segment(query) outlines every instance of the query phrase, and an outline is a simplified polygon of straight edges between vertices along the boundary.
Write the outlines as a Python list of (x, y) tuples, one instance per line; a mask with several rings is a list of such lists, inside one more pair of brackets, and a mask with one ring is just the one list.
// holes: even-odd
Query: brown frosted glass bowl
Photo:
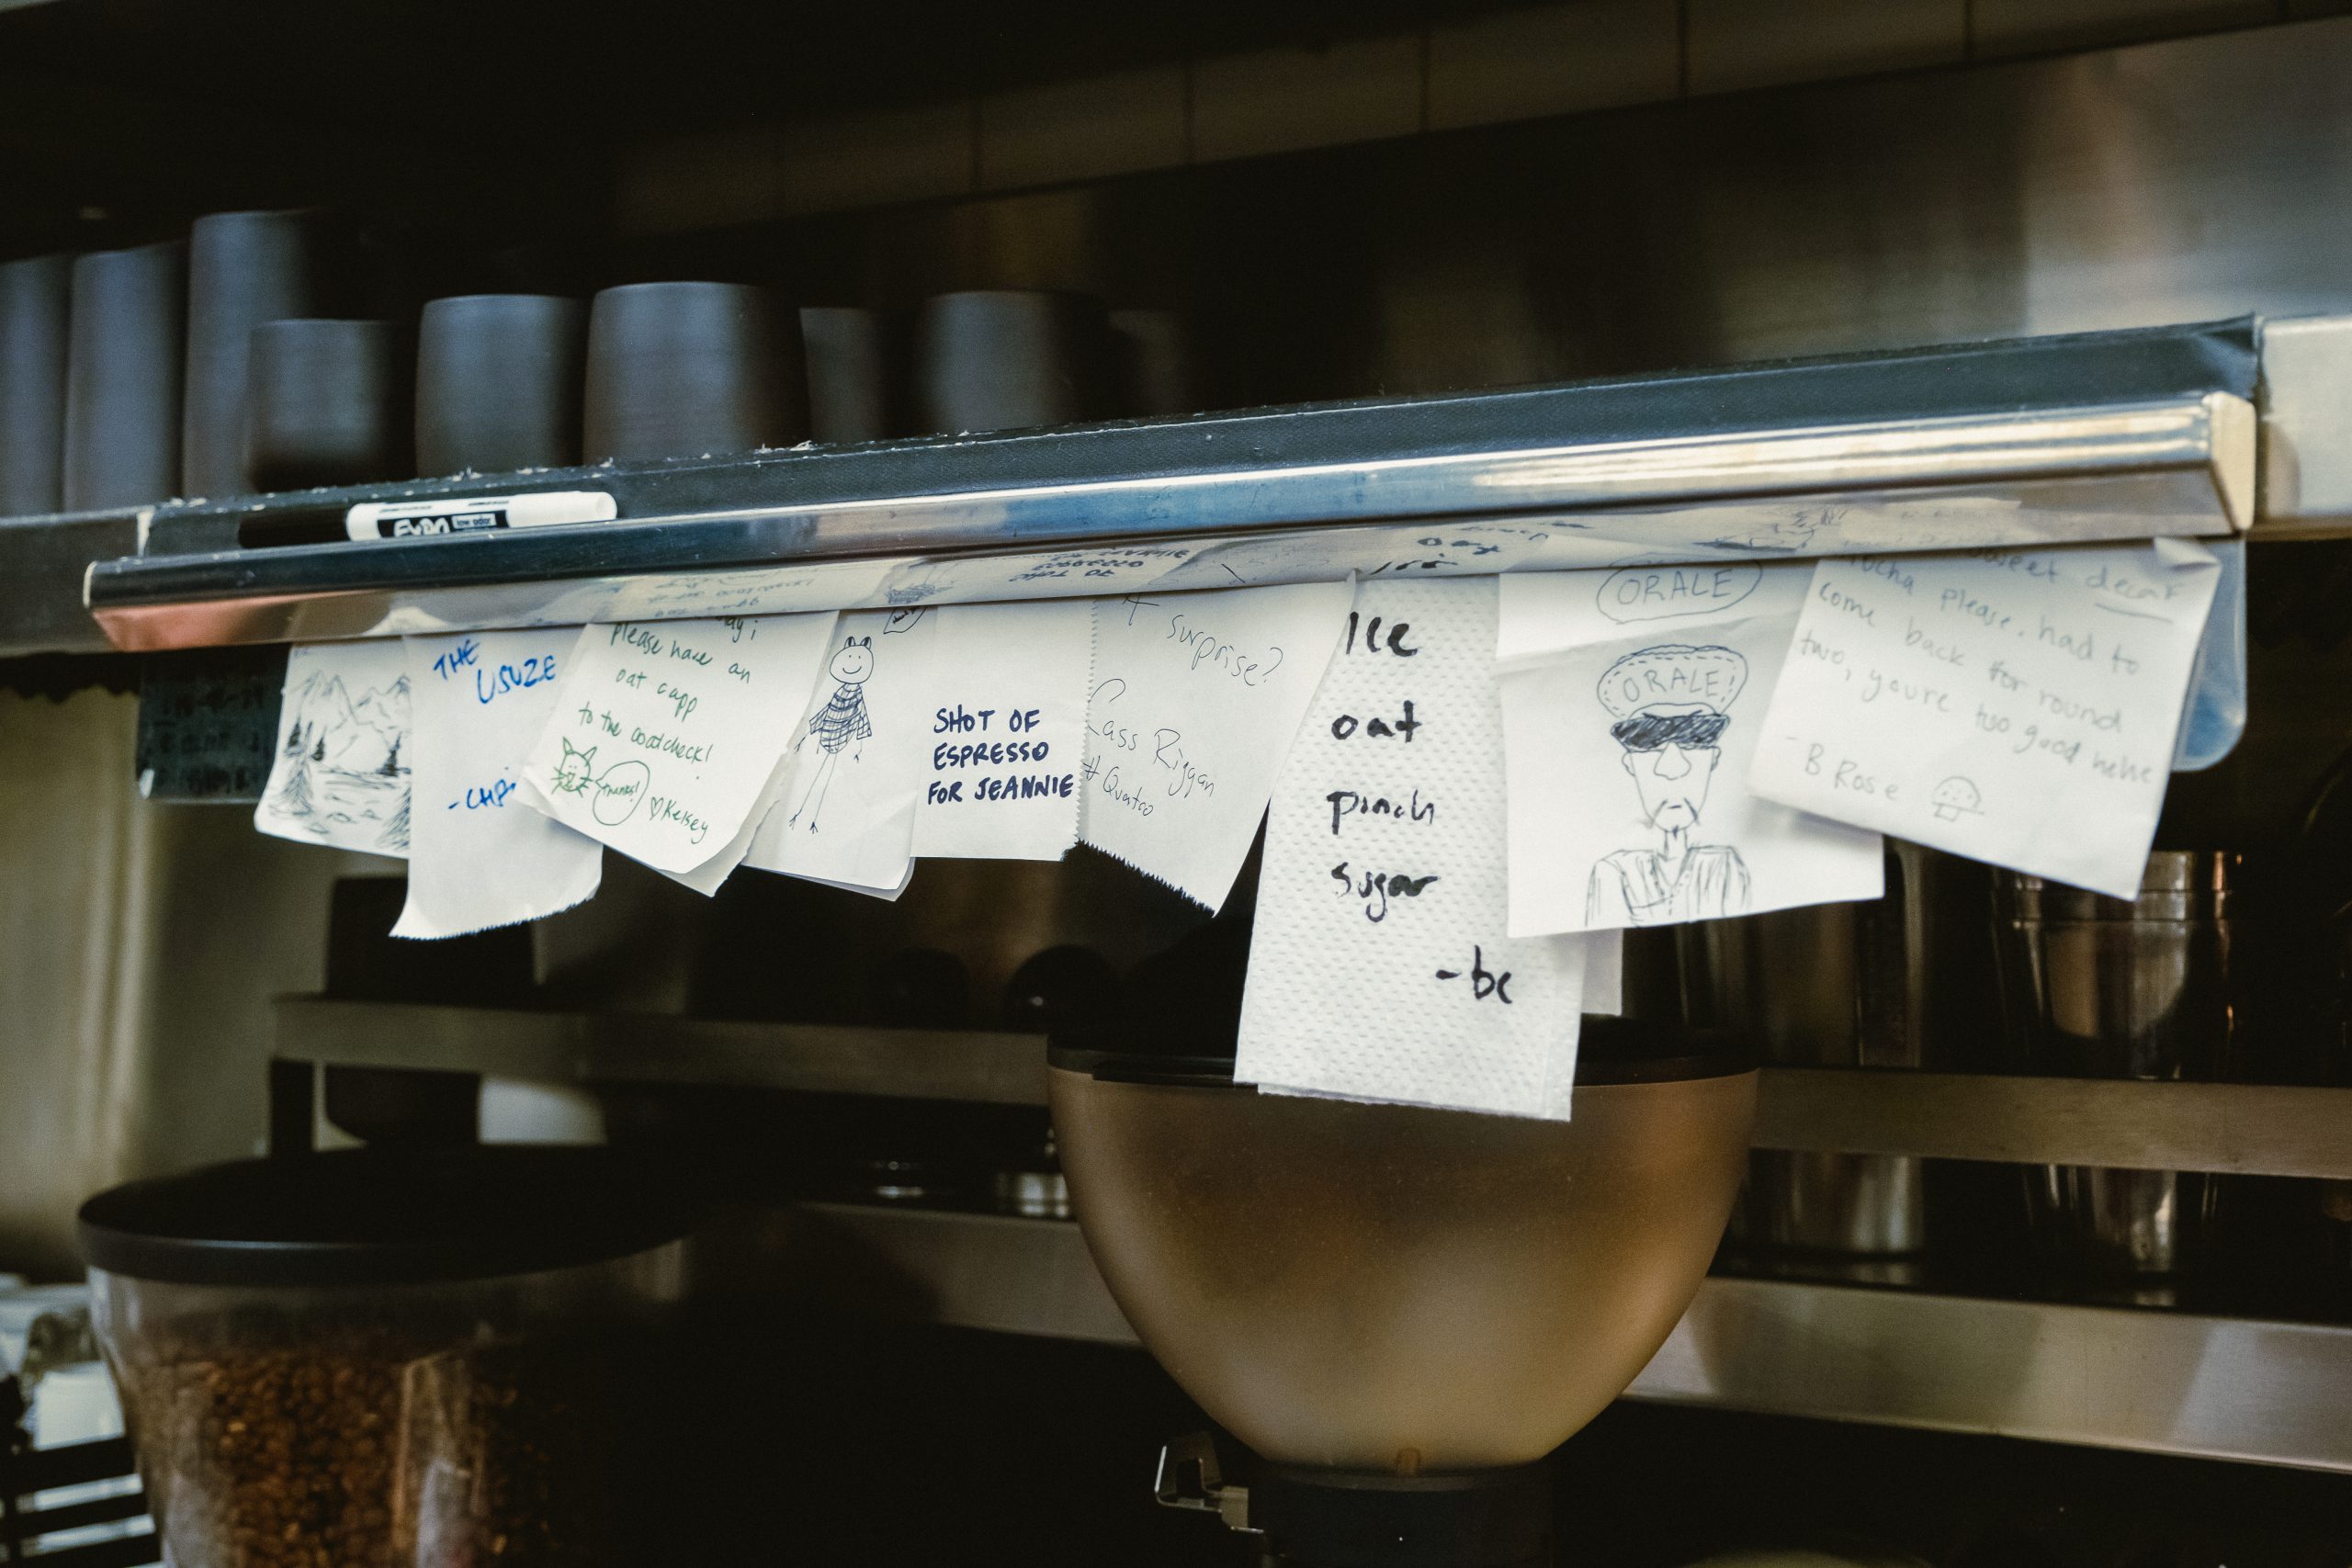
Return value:
[(1057, 1051), (1050, 1077), (1053, 1116), (1076, 1215), (1109, 1288), (1147, 1348), (1209, 1415), (1261, 1456), (1283, 1463), (1368, 1472), (1451, 1472), (1523, 1464), (1546, 1454), (1616, 1398), (1664, 1342), (1696, 1292), (1722, 1235), (1744, 1171), (1757, 1095), (1756, 1072), (1696, 1059), (1581, 1071), (1568, 1123), (1283, 1096), (1099, 1055)]

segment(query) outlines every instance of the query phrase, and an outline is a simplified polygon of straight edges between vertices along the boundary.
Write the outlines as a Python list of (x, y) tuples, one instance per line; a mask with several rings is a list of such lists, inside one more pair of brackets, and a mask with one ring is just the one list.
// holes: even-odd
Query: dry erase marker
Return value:
[(358, 503), (347, 510), (345, 522), (348, 537), (358, 541), (429, 536), (467, 534), (516, 528), (606, 522), (617, 516), (615, 498), (606, 492), (571, 491)]

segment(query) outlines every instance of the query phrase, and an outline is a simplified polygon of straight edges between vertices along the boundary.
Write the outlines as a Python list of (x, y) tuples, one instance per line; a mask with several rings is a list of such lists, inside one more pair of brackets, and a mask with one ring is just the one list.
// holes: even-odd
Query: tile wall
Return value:
[(1326, 47), (1217, 55), (947, 102), (646, 144), (622, 170), (618, 220), (628, 231), (656, 234), (946, 197), (1051, 186), (1132, 173), (1694, 96), (2097, 48), (2352, 12), (2352, 0), (1566, 0)]

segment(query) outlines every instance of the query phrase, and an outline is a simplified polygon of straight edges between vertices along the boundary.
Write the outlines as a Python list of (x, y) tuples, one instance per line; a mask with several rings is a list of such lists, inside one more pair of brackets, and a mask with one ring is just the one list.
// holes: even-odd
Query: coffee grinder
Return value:
[(1206, 1413), (1248, 1449), (1248, 1475), (1230, 1474), (1206, 1437), (1181, 1438), (1163, 1452), (1157, 1485), (1161, 1503), (1211, 1510), (1260, 1538), (1264, 1562), (1283, 1568), (1555, 1568), (1547, 1454), (1617, 1397), (1664, 1342), (1702, 1280), (1744, 1175), (1758, 1077), (1745, 1061), (1620, 1021), (1592, 1020), (1567, 1123), (1261, 1093), (1232, 1081), (1230, 1058), (1152, 1056), (1057, 1045), (1051, 1055), (1051, 1104), (1075, 1212), (1102, 1275), (1145, 1346)]

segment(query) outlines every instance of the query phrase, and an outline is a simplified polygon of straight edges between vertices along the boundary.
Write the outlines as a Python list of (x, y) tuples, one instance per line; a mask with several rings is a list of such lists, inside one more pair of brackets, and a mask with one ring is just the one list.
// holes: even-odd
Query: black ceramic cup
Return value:
[(886, 322), (879, 312), (854, 306), (802, 307), (799, 315), (808, 364), (811, 435), (819, 443), (847, 443), (884, 439), (891, 434), (889, 355)]
[(404, 333), (383, 321), (300, 319), (266, 322), (252, 331), (245, 470), (257, 489), (269, 491), (403, 479), (412, 472)]
[(1185, 323), (1175, 311), (1158, 309), (1128, 309), (1110, 311), (1108, 318), (1119, 375), (1121, 414), (1136, 417), (1174, 417), (1199, 412), (1202, 406), (1196, 366)]
[(915, 355), (918, 399), (925, 429), (947, 434), (1065, 424), (1107, 416), (1109, 342), (1104, 306), (1091, 295), (1053, 291), (989, 290), (944, 294), (925, 301), (917, 317)]
[(426, 303), (419, 321), (414, 433), (418, 472), (428, 477), (473, 471), (484, 474), (577, 464), (582, 451), (582, 389), (587, 311), (578, 299), (542, 295), (492, 294), (442, 298)]
[(312, 211), (247, 211), (209, 215), (196, 220), (190, 238), (181, 474), (185, 493), (194, 497), (216, 497), (263, 489), (245, 471), (248, 368), (254, 330), (264, 322), (312, 316), (319, 309), (320, 216)]
[(178, 494), (180, 472), (187, 245), (174, 242), (84, 255), (74, 265), (63, 447), (63, 502), (72, 511), (137, 507), (161, 502)]
[(62, 254), (0, 264), (0, 516), (53, 513), (62, 509), (61, 464), (69, 291), (72, 258)]
[(584, 397), (584, 457), (588, 462), (731, 454), (798, 444), (809, 435), (807, 375), (797, 317), (768, 290), (756, 287), (707, 282), (660, 282), (610, 288), (595, 295), (590, 314)]

